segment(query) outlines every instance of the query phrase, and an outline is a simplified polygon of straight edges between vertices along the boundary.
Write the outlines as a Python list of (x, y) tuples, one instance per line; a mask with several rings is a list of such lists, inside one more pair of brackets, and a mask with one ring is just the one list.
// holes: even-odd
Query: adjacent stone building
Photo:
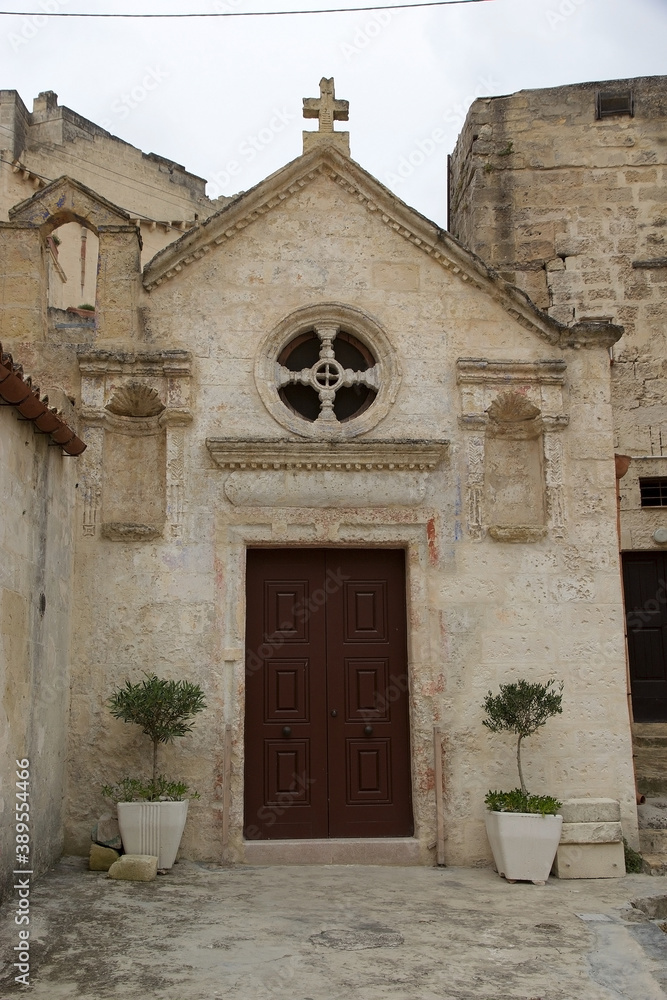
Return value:
[[(472, 106), (449, 165), (450, 231), (522, 290), (549, 315), (565, 323), (608, 319), (623, 326), (623, 337), (609, 350), (615, 453), (632, 459), (621, 462), (619, 487), (621, 541), (628, 613), (628, 642), (633, 715), (638, 723), (667, 722), (667, 378), (667, 187), (667, 76), (575, 85), (478, 100)], [(640, 741), (666, 735), (654, 727), (637, 731)], [(659, 777), (649, 765), (644, 791), (650, 791)], [(589, 505), (596, 504), (595, 493), (589, 494)]]
[[(498, 150), (486, 122), (488, 171), (465, 146), (483, 141), (471, 120), (495, 102), (476, 102), (452, 165), (452, 222), (460, 241), (409, 208), (350, 157), (349, 135), (334, 128), (349, 112), (325, 79), (319, 98), (305, 101), (306, 116), (319, 118), (300, 156), (249, 191), (212, 206), (194, 179), (178, 174), (185, 231), (146, 260), (137, 203), (103, 185), (103, 158), (117, 140), (79, 120), (74, 144), (98, 157), (84, 177), (74, 170), (66, 137), (42, 171), (51, 181), (8, 201), (1, 236), (0, 337), (42, 381), (59, 385), (74, 402), (79, 435), (87, 444), (70, 485), (73, 570), (69, 582), (70, 662), (65, 847), (86, 851), (103, 784), (146, 767), (145, 737), (111, 718), (104, 704), (114, 686), (147, 670), (200, 682), (209, 706), (180, 746), (163, 750), (162, 770), (197, 787), (183, 846), (185, 855), (217, 862), (336, 861), (435, 863), (480, 864), (490, 859), (483, 822), (485, 791), (515, 784), (513, 747), (481, 726), (483, 695), (509, 678), (563, 679), (565, 709), (530, 745), (526, 767), (530, 788), (563, 797), (599, 796), (620, 799), (625, 836), (636, 843), (636, 817), (618, 553), (615, 459), (615, 422), (612, 391), (626, 317), (608, 303), (587, 309), (578, 290), (550, 316), (547, 282), (568, 265), (544, 236), (539, 250), (524, 251), (493, 236), (498, 201), (515, 206), (503, 191), (482, 205), (482, 194), (515, 154), (510, 136)], [(96, 311), (48, 307), (53, 234), (64, 224), (85, 228), (98, 243)], [(160, 219), (174, 180), (159, 175), (147, 214)], [(16, 184), (33, 162), (18, 138), (9, 163)], [(150, 173), (158, 163), (129, 147), (124, 154)], [(42, 95), (54, 118), (67, 123), (72, 114)], [(36, 744), (34, 767), (43, 774), (49, 764)], [(658, 269), (629, 268), (650, 284)], [(3, 607), (15, 599), (11, 580), (2, 592)]]

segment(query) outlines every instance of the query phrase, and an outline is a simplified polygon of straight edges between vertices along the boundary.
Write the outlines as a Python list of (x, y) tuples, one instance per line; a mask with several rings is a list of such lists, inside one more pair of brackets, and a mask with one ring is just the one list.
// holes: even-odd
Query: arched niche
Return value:
[(166, 430), (160, 418), (166, 408), (157, 390), (140, 381), (133, 381), (118, 387), (105, 407), (103, 458), (102, 532), (105, 537), (115, 540), (148, 540), (162, 535), (166, 512)]
[(488, 512), (489, 534), (500, 541), (532, 541), (546, 534), (546, 498), (544, 468), (544, 428), (540, 409), (521, 393), (507, 392), (498, 395), (487, 409), (488, 421), (486, 425), (484, 470), (485, 504)]

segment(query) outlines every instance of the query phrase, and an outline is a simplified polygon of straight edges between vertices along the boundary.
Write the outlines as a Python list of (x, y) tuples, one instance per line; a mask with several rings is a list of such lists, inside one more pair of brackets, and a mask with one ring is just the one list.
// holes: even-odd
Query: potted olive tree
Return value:
[(158, 856), (158, 869), (168, 869), (173, 865), (187, 819), (188, 797), (199, 798), (198, 793), (191, 791), (185, 782), (169, 780), (157, 771), (158, 744), (171, 742), (191, 731), (194, 725), (193, 718), (206, 707), (203, 690), (196, 684), (159, 678), (154, 674), (145, 674), (144, 679), (137, 683), (126, 681), (124, 686), (114, 691), (108, 702), (111, 714), (116, 718), (139, 725), (152, 742), (152, 777), (148, 780), (127, 776), (116, 784), (103, 786), (103, 795), (116, 799), (121, 837), (126, 853)]
[(508, 792), (489, 791), (485, 799), (487, 833), (498, 872), (510, 882), (525, 880), (544, 885), (551, 869), (560, 838), (563, 817), (557, 814), (561, 803), (551, 796), (529, 794), (524, 778), (521, 755), (522, 741), (537, 732), (552, 716), (562, 713), (562, 683), (550, 678), (546, 683), (522, 681), (501, 685), (499, 694), (494, 695), (489, 691), (483, 703), (486, 715), (482, 723), (493, 732), (510, 732), (517, 738), (516, 755), (520, 786)]

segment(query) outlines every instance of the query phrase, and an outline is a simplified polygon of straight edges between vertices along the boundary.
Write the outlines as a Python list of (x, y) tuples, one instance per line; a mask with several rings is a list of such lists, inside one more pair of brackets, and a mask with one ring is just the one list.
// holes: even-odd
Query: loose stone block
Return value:
[(564, 824), (581, 823), (607, 823), (620, 822), (621, 817), (619, 800), (605, 798), (571, 798), (563, 801), (560, 812), (563, 817)]
[(624, 845), (620, 842), (603, 844), (561, 844), (558, 848), (553, 868), (553, 874), (557, 877), (563, 879), (588, 878), (608, 878), (621, 877), (625, 875)]
[(151, 881), (156, 878), (158, 857), (148, 855), (127, 855), (123, 856), (110, 867), (108, 873), (111, 878), (123, 880), (138, 881)]
[(118, 821), (109, 813), (100, 816), (91, 833), (91, 839), (97, 844), (120, 851), (122, 844), (118, 823)]
[(622, 830), (620, 822), (589, 822), (587, 823), (563, 823), (561, 838), (561, 844), (595, 844), (616, 843), (622, 841)]
[(108, 871), (112, 864), (114, 864), (120, 857), (119, 851), (95, 843), (91, 845), (89, 856), (89, 869), (92, 871)]

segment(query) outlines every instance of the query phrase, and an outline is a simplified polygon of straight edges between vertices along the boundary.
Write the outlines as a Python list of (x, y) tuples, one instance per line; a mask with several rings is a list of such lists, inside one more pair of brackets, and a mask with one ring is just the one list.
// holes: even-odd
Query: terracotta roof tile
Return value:
[(48, 396), (41, 397), (39, 387), (33, 387), (31, 376), (25, 376), (21, 365), (15, 363), (11, 354), (3, 352), (0, 343), (0, 398), (7, 404), (13, 405), (24, 419), (32, 421), (38, 431), (49, 434), (54, 442), (61, 446), (66, 455), (77, 456), (85, 450), (86, 445), (68, 425), (59, 411), (48, 405)]

